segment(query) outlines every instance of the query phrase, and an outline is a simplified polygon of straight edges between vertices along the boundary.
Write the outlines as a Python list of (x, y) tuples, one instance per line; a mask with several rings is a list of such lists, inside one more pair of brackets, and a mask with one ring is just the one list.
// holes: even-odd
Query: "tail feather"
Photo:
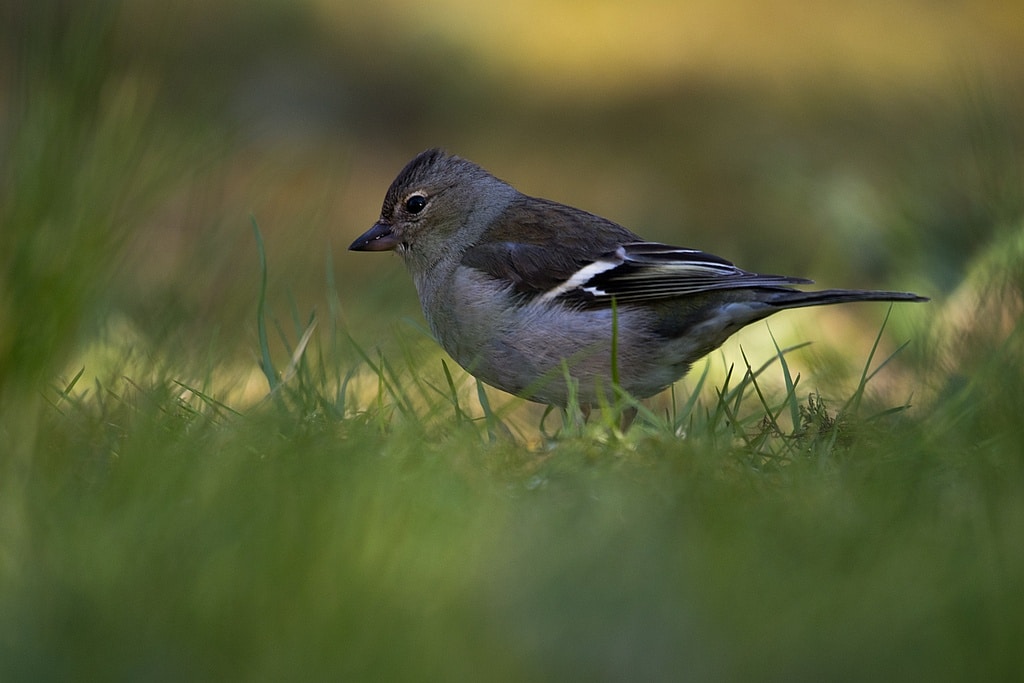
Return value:
[(796, 308), (863, 301), (916, 302), (926, 302), (931, 299), (913, 293), (903, 292), (863, 290), (831, 289), (816, 291), (781, 291), (766, 300), (769, 305), (780, 309)]

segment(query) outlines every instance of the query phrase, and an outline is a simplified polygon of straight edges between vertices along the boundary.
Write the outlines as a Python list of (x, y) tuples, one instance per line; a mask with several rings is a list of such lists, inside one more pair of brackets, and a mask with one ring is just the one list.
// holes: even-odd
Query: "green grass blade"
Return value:
[(455, 411), (456, 423), (461, 424), (467, 417), (461, 407), (457, 390), (450, 370), (446, 362), (442, 357), (441, 362), (442, 367), (448, 387), (448, 395)]
[(178, 380), (172, 380), (173, 383), (190, 392), (200, 399), (209, 406), (219, 411), (224, 411), (243, 418), (243, 414), (226, 404), (214, 398), (210, 395), (196, 388)]
[(770, 337), (776, 350), (776, 355), (781, 367), (787, 392), (787, 401), (794, 430), (798, 429), (801, 423), (800, 419), (799, 402), (796, 396), (796, 382), (793, 377), (786, 359), (786, 353), (780, 347), (770, 327), (767, 325)]
[[(681, 426), (680, 419), (692, 420), (693, 410), (697, 403), (708, 378), (711, 366), (710, 362), (705, 361), (704, 368), (694, 387), (683, 406), (682, 411), (676, 414), (676, 420), (675, 424), (676, 430)], [(692, 425), (688, 429), (692, 429)]]
[(763, 409), (766, 417), (777, 434), (782, 434), (783, 432), (779, 426), (776, 417), (768, 403), (754, 375), (748, 359), (742, 348), (739, 350), (747, 368), (748, 376), (750, 376), (752, 385)]
[(359, 345), (351, 335), (345, 332), (345, 336), (357, 354), (367, 365), (378, 378), (378, 382), (377, 403), (378, 409), (383, 409), (383, 395), (388, 394), (394, 399), (400, 411), (404, 410), (400, 393), (397, 388), (391, 384), (385, 376), (385, 371), (383, 367), (383, 355), (378, 351), (378, 358), (382, 359), (378, 363), (371, 359), (367, 352)]
[(64, 388), (57, 390), (57, 397), (56, 401), (51, 401), (47, 396), (47, 400), (52, 407), (59, 411), (64, 403), (70, 400), (71, 394), (85, 372), (85, 367), (83, 366), (70, 381), (66, 384)]
[(497, 440), (497, 434), (500, 422), (492, 409), (483, 384), (478, 378), (476, 381), (477, 397), (484, 415), (486, 428), (487, 428), (488, 440), (493, 443)]
[[(890, 304), (882, 323), (876, 335), (866, 361), (862, 370), (861, 376), (857, 386), (853, 394), (844, 405), (840, 412), (843, 414), (849, 413), (856, 414), (860, 407), (868, 383), (875, 373), (870, 371), (873, 360), (878, 349), (885, 329), (894, 306)], [(883, 367), (893, 357), (894, 353), (883, 363)]]
[(268, 269), (264, 242), (257, 222), (254, 216), (250, 216), (256, 243), (259, 260), (260, 278), (257, 306), (257, 328), (261, 362), (260, 366), (267, 380), (271, 393), (276, 389), (280, 382), (270, 354), (266, 323), (266, 297)]

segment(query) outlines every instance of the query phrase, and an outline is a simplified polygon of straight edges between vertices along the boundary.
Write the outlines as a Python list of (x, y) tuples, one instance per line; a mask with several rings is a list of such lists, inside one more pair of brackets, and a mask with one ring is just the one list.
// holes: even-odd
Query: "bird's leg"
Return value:
[(562, 409), (563, 423), (563, 428), (567, 433), (571, 430), (577, 435), (581, 434), (589, 418), (591, 411), (591, 406), (588, 402), (584, 404), (572, 405), (566, 407)]
[(633, 406), (630, 406), (623, 409), (620, 414), (620, 428), (623, 433), (627, 432), (635, 419), (637, 412), (637, 408)]

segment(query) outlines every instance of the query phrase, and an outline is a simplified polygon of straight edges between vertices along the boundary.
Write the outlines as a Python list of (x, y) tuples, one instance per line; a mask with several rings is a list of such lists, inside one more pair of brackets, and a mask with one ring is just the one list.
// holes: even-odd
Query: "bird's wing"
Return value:
[(643, 241), (625, 228), (605, 219), (553, 202), (534, 199), (516, 203), (498, 218), (475, 245), (465, 251), (461, 263), (505, 282), (522, 296), (586, 306), (609, 306), (613, 299), (621, 303), (635, 303), (720, 290), (761, 287), (784, 289), (791, 285), (811, 283), (807, 279), (751, 273), (738, 268), (725, 259), (702, 251)]
[(786, 276), (757, 274), (740, 269), (725, 259), (703, 251), (649, 242), (630, 242), (621, 245), (573, 274), (561, 284), (546, 291), (542, 296), (548, 299), (566, 298), (592, 305), (608, 304), (613, 299), (625, 303), (701, 294), (712, 291), (754, 288), (785, 289), (792, 285), (811, 284), (811, 280)]

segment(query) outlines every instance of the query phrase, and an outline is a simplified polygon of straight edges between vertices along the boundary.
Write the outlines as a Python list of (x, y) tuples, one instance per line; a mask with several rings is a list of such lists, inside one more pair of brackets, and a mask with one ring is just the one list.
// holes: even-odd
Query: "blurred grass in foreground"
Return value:
[[(730, 379), (693, 372), (684, 391), (624, 436), (600, 416), (553, 437), (536, 431), (536, 414), (491, 395), (484, 411), (471, 381), (410, 330), (375, 321), (396, 289), (351, 290), (373, 266), (325, 263), (329, 284), (302, 254), (317, 209), (285, 219), (314, 194), (303, 170), (291, 175), (297, 197), (261, 209), (269, 263), (264, 349), (255, 331), (260, 274), (237, 169), (271, 162), (247, 146), (227, 163), (202, 122), (168, 110), (159, 61), (120, 61), (117, 4), (66, 3), (71, 15), (41, 11), (20, 43), (11, 99), (3, 109), (0, 214), (0, 680), (170, 679), (703, 680), (1018, 679), (1024, 671), (1024, 496), (1024, 436), (1019, 413), (1024, 401), (1024, 249), (1015, 126), (989, 126), (966, 154), (937, 125), (881, 176), (906, 175), (906, 224), (931, 215), (932, 241), (918, 247), (918, 226), (895, 237), (899, 277), (941, 282), (954, 293), (920, 313), (894, 309), (891, 337), (912, 342), (857, 395), (834, 357), (817, 356), (821, 374), (796, 380), (796, 362), (783, 354), (752, 383), (736, 350)], [(838, 139), (818, 131), (761, 161), (798, 160), (753, 188), (771, 196), (779, 218), (791, 214), (779, 193), (816, 191), (800, 148)], [(818, 205), (850, 218), (851, 241), (875, 192), (861, 168)], [(319, 309), (284, 294), (291, 281), (274, 270), (286, 250), (317, 283)], [(634, 124), (649, 99), (585, 119), (599, 132), (632, 122), (630, 145), (651, 135)], [(936, 158), (979, 164), (948, 201), (938, 192), (960, 173), (915, 155), (932, 141), (950, 147)], [(146, 234), (179, 258), (125, 264), (131, 230)], [(129, 279), (111, 287), (125, 265), (167, 277), (162, 295)], [(236, 253), (247, 269), (206, 272), (219, 250)], [(663, 106), (667, 130), (682, 134), (689, 123), (673, 111), (685, 94)], [(870, 335), (854, 359), (873, 373), (890, 353), (881, 349), (869, 363)], [(656, 150), (670, 135), (643, 143), (665, 165), (678, 165), (677, 150)], [(232, 333), (234, 308), (244, 310), (252, 334)], [(531, 124), (559, 138), (548, 111), (539, 111)], [(223, 164), (232, 169), (207, 186), (202, 168)], [(252, 381), (261, 358), (276, 391)], [(752, 100), (724, 98), (709, 108), (712, 114)], [(221, 222), (237, 222), (234, 233), (205, 238)], [(784, 240), (802, 246), (809, 233), (797, 229)], [(695, 177), (716, 187), (728, 171)], [(204, 235), (182, 249), (184, 227)], [(876, 389), (898, 370), (899, 389)], [(743, 141), (774, 139), (772, 126)], [(372, 180), (354, 178), (350, 199)], [(593, 161), (613, 152), (598, 150), (576, 158)], [(191, 296), (210, 306), (196, 316)], [(566, 104), (567, 122), (582, 111)]]
[(114, 377), (91, 386), (58, 386), (48, 389), (32, 475), (22, 492), (5, 491), (0, 632), (4, 678), (222, 679), (373, 678), (486, 680), (777, 679), (873, 680), (895, 676), (932, 680), (1013, 678), (1021, 669), (1024, 502), (1024, 437), (1016, 424), (1024, 365), (1019, 330), (988, 348), (973, 377), (924, 410), (880, 415), (870, 401), (844, 415), (811, 397), (765, 399), (783, 426), (786, 412), (804, 405), (802, 429), (772, 429), (753, 384), (725, 409), (705, 393), (693, 407), (682, 438), (671, 426), (639, 425), (623, 438), (595, 418), (589, 426), (528, 448), (501, 430), (497, 416), (469, 419), (438, 394), (436, 403), (413, 401), (419, 380), (379, 369), (381, 389), (365, 398), (344, 393), (336, 380), (353, 368), (333, 365), (323, 351), (349, 342), (332, 334), (315, 335), (273, 400), (241, 413), (165, 373), (142, 382)]

